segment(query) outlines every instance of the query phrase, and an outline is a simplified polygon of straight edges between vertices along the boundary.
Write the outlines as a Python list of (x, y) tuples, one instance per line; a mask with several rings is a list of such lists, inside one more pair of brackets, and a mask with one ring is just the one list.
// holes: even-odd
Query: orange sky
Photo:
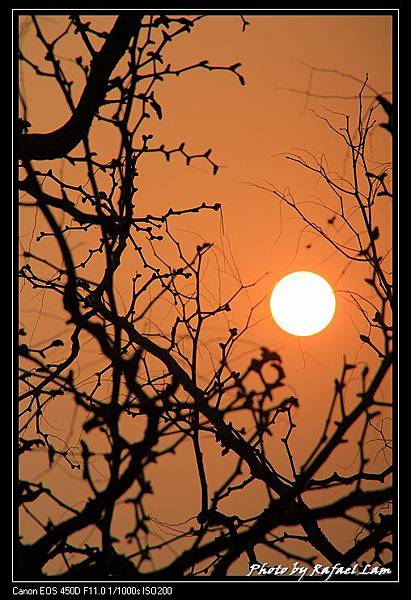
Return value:
[[(161, 214), (171, 207), (181, 209), (204, 203), (222, 203), (223, 221), (218, 214), (196, 215), (176, 220), (176, 229), (186, 247), (195, 247), (202, 239), (216, 244), (215, 259), (210, 259), (205, 282), (215, 294), (218, 288), (217, 263), (223, 284), (229, 291), (233, 284), (234, 262), (245, 284), (268, 275), (235, 306), (229, 324), (242, 324), (251, 304), (267, 296), (256, 312), (256, 324), (247, 334), (236, 352), (239, 366), (263, 345), (281, 353), (290, 389), (300, 400), (294, 446), (296, 461), (302, 460), (320, 433), (334, 387), (334, 378), (340, 373), (344, 355), (351, 361), (374, 361), (373, 355), (359, 340), (358, 333), (365, 332), (364, 323), (345, 290), (364, 290), (365, 269), (353, 265), (342, 275), (346, 263), (322, 240), (307, 232), (292, 212), (272, 195), (251, 184), (289, 188), (297, 200), (333, 202), (328, 191), (315, 177), (284, 157), (299, 148), (327, 157), (331, 171), (348, 169), (344, 148), (318, 115), (339, 120), (329, 110), (356, 115), (357, 101), (335, 97), (356, 96), (362, 84), (340, 73), (363, 79), (367, 73), (370, 86), (389, 98), (392, 90), (392, 26), (390, 16), (296, 15), (283, 16), (272, 14), (246, 17), (250, 24), (243, 33), (240, 16), (211, 16), (197, 24), (192, 34), (178, 37), (165, 60), (178, 67), (207, 58), (216, 65), (243, 63), (240, 70), (246, 81), (244, 88), (231, 73), (194, 70), (158, 85), (156, 96), (163, 108), (163, 121), (150, 120), (149, 125), (159, 143), (174, 147), (185, 141), (188, 150), (197, 153), (213, 148), (212, 158), (222, 167), (214, 178), (209, 165), (200, 159), (187, 168), (181, 156), (173, 156), (168, 164), (162, 156), (147, 156), (140, 174), (138, 211)], [(292, 337), (277, 326), (269, 314), (269, 295), (276, 281), (288, 272), (308, 269), (323, 275), (336, 290), (337, 308), (333, 321), (322, 333), (303, 339)], [(155, 478), (160, 492), (150, 500), (151, 512), (163, 521), (180, 522), (192, 514), (200, 493), (193, 469), (192, 451), (183, 452), (177, 469), (166, 461), (156, 468)], [(36, 77), (25, 64), (21, 70), (22, 91), (29, 107), (28, 117), (34, 132), (47, 132), (62, 124), (68, 114), (52, 80)], [(48, 338), (61, 337), (67, 330), (59, 303), (24, 285), (20, 298), (20, 321), (36, 345)], [(33, 248), (42, 222), (32, 209), (22, 209), (20, 217), (21, 248)], [(388, 250), (391, 244), (391, 206), (388, 198), (382, 198), (377, 212), (382, 246)], [(39, 45), (26, 17), (20, 17), (21, 47), (27, 56), (39, 57)], [(112, 143), (103, 125), (94, 124), (91, 137), (103, 160), (114, 157)], [(372, 160), (390, 160), (388, 133), (379, 127), (372, 136)], [(256, 489), (233, 503), (232, 509), (246, 513), (265, 499), (265, 491)], [(117, 281), (119, 295), (127, 296), (134, 265), (131, 253)], [(207, 458), (211, 482), (217, 485), (220, 477), (219, 454), (210, 446)], [(81, 493), (70, 485), (74, 474), (61, 467), (59, 477), (72, 501), (80, 501)], [(72, 407), (50, 411), (49, 418), (57, 429), (64, 430)], [(50, 35), (61, 28), (62, 16), (41, 16), (40, 21)], [(67, 59), (76, 57), (76, 48), (65, 43), (60, 51), (65, 69), (78, 73)], [(306, 205), (315, 220), (326, 229), (328, 213), (314, 205)], [(110, 29), (114, 17), (94, 17), (100, 28)], [(225, 327), (223, 322), (207, 333), (213, 341)], [(53, 241), (46, 239), (41, 241), (43, 252), (53, 253)], [(307, 97), (292, 90), (307, 90), (309, 85), (312, 93), (330, 98)], [(72, 441), (81, 433), (81, 419), (73, 425)], [(341, 465), (348, 466), (354, 455), (340, 454)], [(177, 488), (184, 489), (183, 501), (169, 493)], [(77, 75), (73, 89), (78, 96), (83, 86)], [(365, 106), (371, 104), (373, 93), (366, 90)], [(28, 533), (33, 525), (27, 517), (22, 519)], [(329, 71), (312, 73), (308, 65)], [(90, 366), (96, 359), (90, 343)], [(61, 169), (60, 161), (53, 161), (53, 170)], [(384, 121), (383, 111), (376, 111), (377, 119)], [(350, 540), (341, 532), (342, 546)], [(127, 529), (119, 514), (119, 528)], [(389, 395), (388, 382), (383, 393)], [(42, 318), (36, 321), (41, 306)], [(57, 348), (53, 357), (61, 357)]]

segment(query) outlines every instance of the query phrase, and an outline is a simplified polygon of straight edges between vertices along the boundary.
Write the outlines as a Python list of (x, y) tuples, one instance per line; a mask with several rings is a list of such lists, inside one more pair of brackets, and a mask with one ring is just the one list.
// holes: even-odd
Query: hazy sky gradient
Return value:
[[(348, 170), (344, 148), (320, 117), (343, 121), (335, 112), (357, 114), (357, 100), (336, 97), (358, 95), (361, 83), (331, 70), (368, 80), (374, 90), (389, 97), (392, 90), (391, 18), (387, 16), (279, 16), (246, 16), (250, 24), (243, 33), (240, 16), (211, 16), (198, 23), (191, 34), (177, 38), (164, 60), (178, 67), (208, 58), (211, 64), (223, 65), (241, 62), (246, 84), (243, 88), (233, 74), (198, 69), (158, 85), (156, 96), (163, 108), (163, 121), (150, 120), (145, 127), (164, 145), (175, 147), (183, 141), (194, 154), (212, 147), (214, 160), (222, 167), (214, 178), (209, 165), (200, 159), (187, 168), (181, 156), (173, 155), (169, 163), (161, 156), (146, 156), (139, 180), (139, 203), (136, 210), (161, 214), (171, 207), (181, 209), (204, 203), (222, 203), (223, 220), (216, 214), (191, 216), (176, 222), (176, 230), (185, 244), (194, 248), (202, 239), (215, 243), (222, 285), (233, 286), (234, 262), (245, 284), (268, 274), (236, 307), (230, 317), (232, 324), (242, 324), (251, 305), (267, 295), (256, 314), (256, 323), (237, 350), (239, 366), (263, 345), (281, 353), (291, 392), (300, 399), (294, 445), (297, 462), (303, 459), (320, 432), (345, 355), (349, 361), (375, 361), (371, 352), (362, 345), (357, 334), (365, 332), (364, 323), (346, 291), (354, 289), (368, 294), (362, 282), (367, 271), (354, 265), (342, 273), (347, 264), (324, 241), (305, 230), (294, 214), (269, 193), (253, 186), (272, 184), (281, 189), (289, 188), (296, 200), (317, 203), (305, 205), (311, 216), (327, 231), (335, 232), (326, 222), (329, 215), (317, 202), (334, 202), (324, 185), (285, 156), (299, 148), (327, 158), (331, 170)], [(309, 269), (325, 277), (336, 290), (337, 308), (333, 321), (322, 333), (300, 340), (281, 330), (269, 315), (269, 295), (276, 281), (288, 272)], [(178, 469), (166, 460), (158, 465), (153, 476), (157, 492), (150, 501), (152, 514), (162, 521), (181, 522), (197, 511), (199, 499), (199, 486), (191, 447), (181, 452)], [(21, 70), (22, 91), (28, 103), (32, 132), (48, 132), (63, 123), (69, 114), (53, 80), (36, 77), (25, 64)], [(36, 344), (52, 336), (61, 337), (67, 329), (58, 300), (48, 301), (25, 285), (20, 298), (21, 322)], [(41, 220), (32, 209), (22, 208), (20, 218), (21, 248), (35, 247), (35, 237), (42, 228)], [(264, 488), (256, 484), (249, 492), (233, 500), (230, 510), (247, 514), (267, 500)], [(388, 250), (391, 244), (391, 206), (388, 198), (382, 198), (376, 214), (380, 225), (382, 246)], [(105, 126), (95, 122), (90, 135), (103, 160), (113, 158), (112, 139), (107, 136)], [(20, 22), (22, 51), (32, 58), (42, 55), (32, 28), (24, 16)], [(377, 161), (390, 160), (390, 141), (386, 131), (378, 127), (372, 138), (372, 158)], [(212, 485), (221, 483), (222, 459), (212, 443), (205, 462)], [(73, 487), (74, 474), (62, 466), (58, 479), (72, 502), (81, 501), (81, 483)], [(117, 282), (119, 294), (127, 295), (134, 266), (132, 257), (124, 264)], [(76, 57), (76, 49), (65, 44), (61, 51), (63, 66), (77, 74), (74, 91), (81, 94), (83, 83), (73, 65), (64, 59)], [(65, 430), (72, 404), (49, 411), (54, 426)], [(50, 34), (61, 29), (61, 16), (40, 16), (40, 22)], [(217, 262), (211, 259), (206, 278), (212, 292), (218, 293)], [(336, 458), (339, 467), (347, 468), (356, 456), (342, 448)], [(115, 17), (94, 17), (108, 31)], [(52, 240), (42, 240), (42, 253), (55, 252)], [(48, 467), (46, 455), (44, 461), (26, 468), (37, 472)], [(33, 523), (24, 515), (21, 520), (29, 538)], [(126, 513), (119, 514), (119, 529), (128, 530)], [(308, 90), (329, 98), (308, 97), (293, 90)], [(366, 108), (373, 100), (374, 93), (366, 88), (364, 104)], [(340, 532), (341, 547), (349, 543), (353, 535)], [(81, 418), (73, 426), (72, 440), (81, 433)], [(220, 334), (218, 327), (208, 333), (212, 341)], [(376, 110), (376, 119), (385, 121), (383, 110)], [(97, 359), (90, 345), (90, 365)], [(308, 65), (330, 72), (312, 72)], [(52, 168), (58, 171), (61, 161), (53, 161)], [(246, 560), (242, 560), (239, 569), (246, 569)], [(37, 322), (39, 308), (43, 317)]]

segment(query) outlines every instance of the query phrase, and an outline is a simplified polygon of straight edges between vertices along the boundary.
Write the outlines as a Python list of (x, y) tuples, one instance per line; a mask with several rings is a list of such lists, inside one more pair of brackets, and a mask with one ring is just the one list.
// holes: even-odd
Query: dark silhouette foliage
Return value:
[[(370, 172), (367, 165), (367, 143), (375, 105), (366, 114), (361, 106), (357, 140), (353, 140), (349, 120), (336, 134), (342, 137), (351, 156), (352, 173), (348, 184), (333, 179), (322, 162), (313, 164), (297, 154), (288, 157), (327, 181), (337, 195), (350, 197), (363, 219), (361, 233), (354, 231), (358, 246), (345, 247), (314, 223), (306, 221), (351, 261), (364, 263), (371, 269), (367, 282), (376, 299), (372, 319), (362, 307), (370, 332), (361, 338), (377, 355), (376, 369), (344, 361), (321, 437), (300, 465), (293, 458), (292, 439), (298, 434), (293, 417), (300, 401), (283, 390), (287, 370), (275, 348), (263, 348), (241, 371), (231, 366), (232, 351), (248, 327), (228, 327), (218, 342), (213, 372), (204, 377), (200, 352), (208, 323), (229, 313), (238, 296), (249, 287), (239, 281), (237, 289), (212, 305), (203, 298), (204, 263), (213, 246), (206, 241), (187, 252), (175, 234), (174, 222), (188, 215), (220, 214), (220, 203), (202, 203), (189, 209), (170, 208), (163, 214), (157, 213), (155, 197), (149, 214), (140, 215), (137, 176), (152, 153), (170, 160), (177, 154), (188, 164), (201, 160), (217, 175), (219, 167), (209, 150), (193, 154), (185, 142), (169, 148), (145, 132), (149, 121), (164, 117), (156, 89), (187, 70), (223, 71), (244, 83), (239, 64), (220, 66), (205, 60), (177, 68), (167, 62), (167, 50), (181, 35), (192, 32), (202, 17), (143, 16), (136, 12), (117, 17), (110, 32), (104, 32), (77, 14), (62, 19), (62, 33), (51, 42), (44, 34), (41, 20), (34, 16), (31, 22), (46, 54), (47, 70), (20, 51), (19, 59), (31, 67), (39, 77), (52, 77), (58, 84), (72, 116), (53, 132), (36, 134), (23, 112), (16, 126), (19, 143), (19, 182), (22, 210), (39, 210), (44, 228), (30, 250), (24, 252), (18, 275), (25, 284), (59, 299), (69, 330), (40, 349), (29, 342), (25, 327), (19, 327), (20, 380), (18, 450), (22, 468), (40, 453), (47, 453), (50, 474), (61, 468), (71, 470), (87, 491), (80, 505), (67, 505), (55, 475), (50, 484), (21, 476), (15, 499), (42, 532), (29, 541), (22, 535), (18, 549), (18, 578), (36, 581), (50, 576), (50, 566), (58, 560), (61, 580), (148, 579), (161, 580), (201, 575), (224, 578), (242, 555), (255, 565), (262, 549), (311, 565), (317, 560), (349, 566), (361, 561), (392, 567), (392, 465), (375, 471), (368, 439), (376, 435), (388, 451), (390, 443), (376, 424), (376, 415), (390, 411), (390, 403), (377, 400), (377, 394), (392, 365), (392, 284), (384, 270), (378, 248), (378, 226), (372, 219), (374, 203), (384, 194), (390, 202), (391, 192), (385, 172)], [(156, 524), (145, 506), (157, 489), (152, 481), (154, 465), (173, 459), (178, 470), (178, 452), (184, 443), (192, 446), (201, 495), (197, 512), (187, 524), (165, 524), (168, 536), (160, 542), (153, 534)], [(59, 441), (47, 425), (45, 411), (64, 402), (86, 417), (77, 450)], [(71, 83), (59, 58), (59, 45), (70, 35), (82, 41), (83, 53), (74, 59), (85, 83), (77, 104), (73, 99)], [(266, 505), (246, 519), (225, 510), (225, 499), (244, 493), (258, 481), (266, 489)], [(231, 466), (222, 466), (220, 486), (212, 489), (204, 458), (204, 435), (219, 447), (222, 461), (231, 456)], [(342, 550), (322, 526), (323, 521), (358, 525), (358, 533), (348, 550)], [(93, 126), (97, 121), (113, 130), (113, 154), (107, 162), (94, 151)], [(278, 419), (286, 419), (288, 431), (281, 441), (287, 466), (286, 472), (266, 448)], [(350, 439), (358, 448), (358, 457), (348, 476), (335, 469), (334, 452)], [(117, 276), (131, 252), (136, 266), (127, 303), (122, 305), (116, 290)], [(91, 339), (100, 360), (93, 375), (84, 382), (75, 365), (82, 362), (86, 339)], [(167, 298), (171, 312), (155, 333), (147, 333), (143, 322)], [(114, 522), (120, 504), (129, 508), (129, 528), (120, 541)], [(344, 388), (354, 370), (360, 385), (348, 402)], [(308, 219), (290, 196), (269, 188), (304, 219)], [(353, 227), (342, 202), (339, 215), (330, 215), (328, 223), (334, 226), (335, 219)], [(108, 476), (102, 481), (93, 465), (96, 455), (105, 463)], [(392, 132), (392, 108), (380, 97), (376, 98), (390, 118), (386, 128)], [(55, 242), (53, 253), (42, 253), (42, 240), (48, 236)], [(158, 568), (152, 560), (165, 548), (173, 548)], [(60, 518), (44, 518), (49, 506), (60, 508)], [(93, 542), (81, 541), (77, 533), (93, 531)], [(70, 168), (70, 176), (54, 165), (57, 158)], [(130, 552), (118, 549), (124, 540), (130, 542)], [(368, 191), (355, 177), (360, 170)], [(237, 426), (239, 415), (246, 426)], [(242, 17), (243, 30), (250, 24)]]

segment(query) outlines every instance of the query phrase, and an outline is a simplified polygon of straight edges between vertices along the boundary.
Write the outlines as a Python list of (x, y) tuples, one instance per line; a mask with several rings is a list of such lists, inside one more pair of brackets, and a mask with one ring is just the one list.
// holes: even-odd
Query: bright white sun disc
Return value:
[(306, 271), (298, 271), (290, 274), (281, 279), (275, 286), (271, 295), (270, 306), (273, 317), (277, 324), (285, 331), (297, 336), (308, 336), (320, 332), (331, 322), (335, 312), (336, 302), (334, 293), (328, 282), (320, 276), (314, 273)]

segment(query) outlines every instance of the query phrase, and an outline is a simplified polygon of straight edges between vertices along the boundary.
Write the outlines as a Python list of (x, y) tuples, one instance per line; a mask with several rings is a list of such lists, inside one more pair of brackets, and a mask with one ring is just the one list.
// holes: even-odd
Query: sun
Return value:
[(331, 321), (335, 313), (336, 303), (334, 292), (328, 282), (322, 277), (312, 272), (306, 271), (298, 271), (290, 274), (281, 279), (275, 286), (271, 295), (270, 306), (273, 317), (277, 324), (285, 331), (296, 336), (310, 336), (323, 330)]

